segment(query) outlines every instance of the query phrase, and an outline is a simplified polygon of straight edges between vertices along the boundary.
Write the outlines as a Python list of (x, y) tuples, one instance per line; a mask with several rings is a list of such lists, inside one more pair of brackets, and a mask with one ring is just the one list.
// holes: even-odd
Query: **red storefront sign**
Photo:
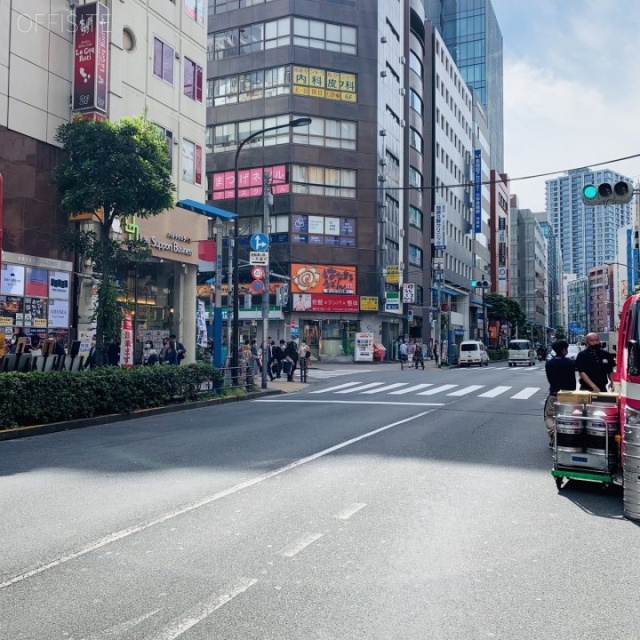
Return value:
[(120, 368), (129, 368), (133, 367), (134, 361), (134, 347), (133, 324), (133, 320), (131, 312), (126, 311), (124, 315), (122, 325), (120, 351)]
[(195, 185), (202, 185), (202, 147), (199, 145), (195, 145)]
[(356, 295), (323, 295), (311, 294), (311, 311), (321, 312), (350, 313), (359, 313), (359, 297)]
[[(271, 167), (260, 167), (238, 170), (238, 198), (253, 197), (261, 196), (263, 191), (264, 172), (271, 173), (271, 192), (275, 195), (290, 192), (290, 185), (286, 183), (286, 165), (280, 165)], [(213, 193), (212, 200), (231, 199), (235, 197), (235, 176), (234, 171), (227, 171), (212, 174), (211, 190)]]
[(108, 53), (110, 24), (108, 8), (102, 4), (98, 2), (77, 6), (75, 14), (73, 111), (99, 111), (106, 112), (107, 102), (108, 70)]

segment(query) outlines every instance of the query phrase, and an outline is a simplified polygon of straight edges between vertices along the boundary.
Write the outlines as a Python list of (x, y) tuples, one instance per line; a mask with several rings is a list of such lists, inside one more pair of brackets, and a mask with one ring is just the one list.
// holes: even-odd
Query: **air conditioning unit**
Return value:
[(400, 64), (404, 65), (406, 62), (406, 58), (404, 56), (400, 56), (399, 60)]
[(380, 42), (384, 44), (387, 43), (387, 38), (384, 36), (382, 36), (380, 40)]
[(385, 167), (387, 164), (387, 162), (385, 158), (381, 158), (379, 162), (380, 166)]
[(399, 92), (401, 96), (405, 96), (406, 95), (406, 91), (404, 87), (401, 87), (399, 90)]
[(387, 74), (386, 70), (382, 70), (380, 73), (380, 76), (384, 78), (385, 76), (386, 78)]
[(379, 131), (379, 135), (383, 137), (387, 135), (386, 129), (382, 129)]
[(406, 122), (403, 118), (403, 120), (401, 120), (400, 124), (403, 129), (406, 125)]
[(399, 232), (400, 237), (403, 238), (405, 235), (405, 229), (400, 229)]

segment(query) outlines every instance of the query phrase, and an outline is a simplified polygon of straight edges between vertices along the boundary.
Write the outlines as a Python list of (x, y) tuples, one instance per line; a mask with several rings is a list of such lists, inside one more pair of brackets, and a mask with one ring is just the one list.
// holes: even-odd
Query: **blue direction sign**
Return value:
[(251, 236), (250, 243), (251, 248), (255, 251), (264, 251), (268, 249), (269, 245), (269, 240), (267, 235), (263, 233), (256, 233)]

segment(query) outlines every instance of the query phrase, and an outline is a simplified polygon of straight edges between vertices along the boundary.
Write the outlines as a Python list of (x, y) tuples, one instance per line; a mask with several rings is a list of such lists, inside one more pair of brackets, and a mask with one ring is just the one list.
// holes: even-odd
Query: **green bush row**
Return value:
[(196, 399), (207, 382), (216, 389), (223, 382), (222, 374), (209, 364), (197, 363), (178, 367), (172, 366), (137, 367), (126, 369), (115, 367), (105, 367), (77, 373), (63, 371), (55, 372), (8, 373), (0, 375), (0, 429), (5, 429), (112, 414), (129, 413), (138, 410), (162, 406), (182, 401)]
[(489, 348), (487, 349), (490, 361), (495, 361), (508, 360), (508, 349), (503, 349)]

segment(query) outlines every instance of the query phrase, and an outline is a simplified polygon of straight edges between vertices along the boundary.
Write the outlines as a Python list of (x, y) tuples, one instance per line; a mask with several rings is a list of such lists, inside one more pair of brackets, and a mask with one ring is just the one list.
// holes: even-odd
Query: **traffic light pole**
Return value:
[(483, 318), (483, 342), (485, 346), (488, 346), (487, 339), (487, 326), (486, 305), (486, 301), (485, 296), (486, 288), (484, 285), (482, 288), (482, 296)]
[[(264, 287), (262, 297), (262, 362), (261, 389), (267, 389), (267, 384), (269, 352), (270, 347), (268, 343), (269, 319), (270, 280), (269, 278), (270, 268), (269, 259), (267, 256), (267, 263), (265, 268)], [(270, 188), (271, 174), (264, 171), (263, 196), (263, 232), (269, 239), (270, 235)], [(267, 247), (267, 254), (269, 254), (270, 247)]]

